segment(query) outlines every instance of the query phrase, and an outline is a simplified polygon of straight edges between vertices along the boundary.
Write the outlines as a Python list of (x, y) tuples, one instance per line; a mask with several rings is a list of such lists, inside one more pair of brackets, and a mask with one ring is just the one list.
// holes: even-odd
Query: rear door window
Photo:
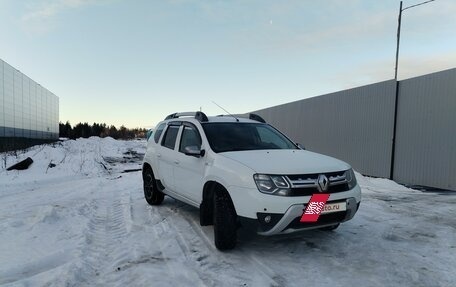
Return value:
[(170, 149), (174, 149), (177, 136), (180, 126), (169, 126), (166, 132), (162, 141), (162, 146), (164, 146)]
[(166, 123), (161, 123), (163, 124), (159, 125), (154, 134), (154, 139), (155, 143), (159, 143), (158, 142), (163, 131), (166, 125)]

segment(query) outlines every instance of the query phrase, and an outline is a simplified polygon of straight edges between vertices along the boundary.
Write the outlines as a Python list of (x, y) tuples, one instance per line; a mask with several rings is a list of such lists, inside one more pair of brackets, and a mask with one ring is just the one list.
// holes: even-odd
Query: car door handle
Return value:
[(157, 158), (161, 158), (161, 154), (157, 154)]
[(179, 164), (180, 162), (177, 160), (174, 161), (175, 164)]

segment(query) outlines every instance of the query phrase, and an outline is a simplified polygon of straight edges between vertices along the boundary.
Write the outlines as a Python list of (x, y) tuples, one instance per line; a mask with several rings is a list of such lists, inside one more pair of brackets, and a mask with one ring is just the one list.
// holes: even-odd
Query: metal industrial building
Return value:
[(348, 162), (358, 171), (366, 175), (389, 178), (404, 184), (426, 186), (452, 190), (456, 190), (456, 68), (400, 81), (391, 80), (297, 101), (261, 110), (255, 112), (310, 150), (334, 156)]
[(22, 148), (35, 144), (57, 140), (59, 133), (59, 98), (49, 91), (4, 61), (0, 59), (0, 151)]

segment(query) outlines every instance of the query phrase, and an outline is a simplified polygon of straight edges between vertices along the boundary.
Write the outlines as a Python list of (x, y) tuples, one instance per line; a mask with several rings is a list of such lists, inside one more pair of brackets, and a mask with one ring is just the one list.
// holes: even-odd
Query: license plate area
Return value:
[(331, 213), (338, 212), (346, 211), (347, 207), (346, 202), (344, 201), (342, 202), (340, 202), (326, 203), (321, 213), (322, 214), (327, 214)]

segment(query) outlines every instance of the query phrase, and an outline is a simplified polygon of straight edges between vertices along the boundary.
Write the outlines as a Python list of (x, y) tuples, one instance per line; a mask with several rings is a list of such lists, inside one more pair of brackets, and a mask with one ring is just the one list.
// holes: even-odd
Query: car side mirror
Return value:
[(296, 143), (296, 146), (300, 149), (305, 150), (305, 147), (299, 143)]
[(184, 148), (184, 154), (189, 156), (193, 156), (198, 158), (204, 156), (205, 152), (205, 150), (203, 149), (201, 149), (197, 146), (188, 146)]

